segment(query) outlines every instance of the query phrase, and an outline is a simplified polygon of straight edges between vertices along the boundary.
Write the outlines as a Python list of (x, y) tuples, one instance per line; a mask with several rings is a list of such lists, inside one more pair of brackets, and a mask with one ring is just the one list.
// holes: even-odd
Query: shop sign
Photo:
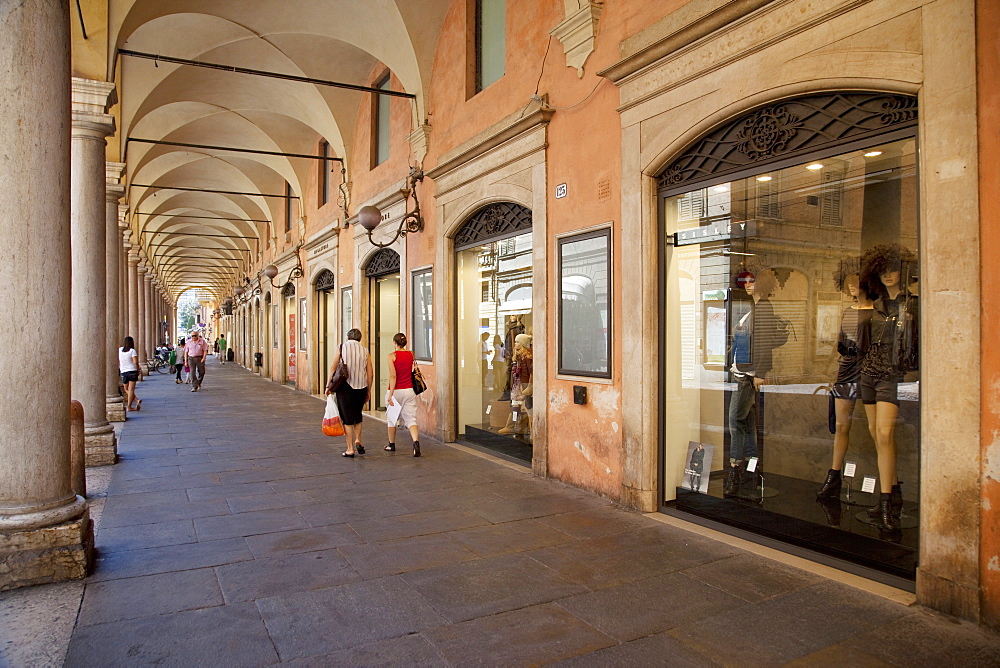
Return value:
[(734, 223), (727, 219), (720, 219), (703, 226), (675, 233), (674, 245), (679, 246), (755, 236), (757, 233), (756, 220), (750, 220)]

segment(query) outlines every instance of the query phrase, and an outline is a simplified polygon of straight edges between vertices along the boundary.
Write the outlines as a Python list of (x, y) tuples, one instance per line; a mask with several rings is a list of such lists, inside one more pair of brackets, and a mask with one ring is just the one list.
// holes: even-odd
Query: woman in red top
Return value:
[(416, 418), (416, 395), (413, 390), (412, 381), (412, 372), (414, 365), (414, 357), (412, 352), (406, 349), (407, 339), (404, 333), (398, 333), (392, 338), (397, 350), (387, 356), (390, 375), (386, 401), (387, 407), (394, 407), (398, 404), (401, 411), (395, 420), (387, 420), (389, 444), (384, 449), (388, 451), (395, 451), (395, 438), (397, 425), (401, 423), (408, 428), (413, 442), (413, 457), (420, 457), (419, 433)]

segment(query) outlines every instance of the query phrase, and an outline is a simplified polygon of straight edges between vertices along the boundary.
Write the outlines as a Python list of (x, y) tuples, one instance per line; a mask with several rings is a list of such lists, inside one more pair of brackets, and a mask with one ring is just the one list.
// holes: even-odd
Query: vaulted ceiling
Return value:
[[(221, 297), (223, 289), (244, 273), (240, 262), (255, 261), (268, 227), (266, 221), (281, 221), (285, 199), (262, 196), (283, 194), (286, 181), (299, 196), (316, 164), (313, 160), (255, 153), (240, 153), (139, 142), (149, 140), (315, 155), (318, 137), (328, 141), (333, 156), (342, 158), (349, 177), (358, 110), (369, 94), (354, 90), (171, 63), (125, 55), (123, 50), (358, 85), (371, 85), (369, 78), (380, 62), (391, 70), (406, 92), (413, 94), (412, 112), (416, 121), (425, 117), (434, 50), (450, 0), (211, 0), (111, 0), (108, 9), (108, 78), (119, 82), (121, 162), (126, 163), (127, 203), (142, 244), (172, 295), (196, 286)], [(249, 193), (242, 195), (174, 189), (170, 187)]]

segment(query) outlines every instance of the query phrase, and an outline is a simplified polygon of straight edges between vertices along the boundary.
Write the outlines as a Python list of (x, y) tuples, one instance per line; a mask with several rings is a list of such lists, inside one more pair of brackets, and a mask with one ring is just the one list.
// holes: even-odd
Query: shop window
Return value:
[(477, 211), (455, 234), (457, 295), (457, 405), (459, 438), (521, 462), (530, 463), (532, 458), (533, 380), (533, 362), (537, 344), (533, 338), (533, 253), (530, 210), (511, 202), (496, 202)]
[[(374, 97), (372, 121), (372, 168), (388, 160), (390, 150), (390, 105), (391, 97), (387, 95), (376, 95)], [(381, 90), (390, 90), (390, 75), (388, 72), (373, 86)]]
[(415, 358), (419, 360), (428, 361), (432, 359), (433, 341), (432, 278), (432, 272), (430, 268), (412, 272), (412, 323), (411, 327), (412, 337), (411, 344)]
[[(665, 397), (664, 404), (664, 498), (681, 510), (759, 531), (904, 577), (914, 577), (918, 541), (920, 438), (919, 297), (916, 139), (910, 131), (847, 146), (842, 152), (786, 162), (776, 169), (746, 170), (723, 183), (661, 189), (665, 254), (663, 321)], [(877, 507), (885, 491), (894, 505), (888, 519), (868, 508)], [(874, 437), (868, 427), (887, 422), (894, 427)]]
[(475, 54), (471, 54), (475, 64), (473, 95), (481, 91), (502, 77), (505, 72), (506, 44), (506, 0), (472, 0), (469, 7), (475, 11), (474, 36), (472, 40)]
[(563, 238), (558, 241), (559, 266), (561, 286), (558, 329), (559, 333), (558, 370), (560, 374), (566, 374), (607, 378), (611, 378), (611, 229), (606, 229)]

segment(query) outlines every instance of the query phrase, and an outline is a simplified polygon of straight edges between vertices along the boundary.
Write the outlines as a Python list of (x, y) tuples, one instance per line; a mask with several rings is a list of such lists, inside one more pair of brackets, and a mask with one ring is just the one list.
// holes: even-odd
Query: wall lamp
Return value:
[(301, 262), (300, 252), (302, 245), (300, 244), (294, 249), (297, 265), (291, 269), (288, 277), (284, 283), (278, 284), (274, 283), (274, 278), (278, 275), (279, 271), (278, 267), (274, 264), (270, 264), (264, 267), (262, 271), (263, 275), (267, 277), (273, 287), (280, 288), (292, 280), (302, 277), (304, 273)]
[(255, 296), (261, 294), (261, 290), (258, 283), (257, 287), (252, 284), (249, 278), (245, 276), (242, 284), (238, 284), (234, 289), (234, 293), (236, 301), (239, 305), (245, 304)]
[(385, 243), (375, 241), (372, 237), (372, 233), (380, 223), (382, 216), (381, 212), (377, 207), (370, 205), (363, 207), (358, 214), (358, 222), (365, 228), (370, 243), (376, 247), (383, 248), (391, 245), (399, 238), (409, 233), (414, 233), (422, 231), (424, 227), (424, 222), (420, 213), (419, 203), (415, 187), (416, 183), (423, 180), (424, 174), (422, 170), (416, 167), (411, 167), (404, 186), (400, 191), (407, 201), (412, 192), (415, 205), (413, 210), (404, 214), (399, 222), (399, 226), (391, 240)]

